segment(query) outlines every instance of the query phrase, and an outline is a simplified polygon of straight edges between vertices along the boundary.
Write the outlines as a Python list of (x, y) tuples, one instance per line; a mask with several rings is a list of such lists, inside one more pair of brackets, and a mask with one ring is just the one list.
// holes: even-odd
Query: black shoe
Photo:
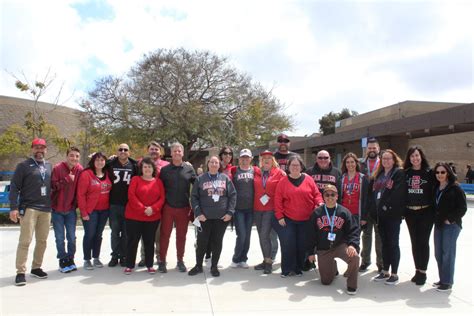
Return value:
[(302, 270), (306, 272), (316, 268), (314, 262), (310, 262), (309, 260), (305, 260)]
[(191, 269), (188, 273), (189, 276), (193, 276), (199, 274), (199, 273), (203, 273), (203, 269), (202, 266), (197, 266), (197, 265)]
[(427, 277), (426, 273), (419, 272), (419, 275), (415, 283), (415, 284), (420, 286), (425, 284), (426, 283)]
[(436, 290), (440, 292), (446, 292), (451, 290), (452, 289), (452, 285), (444, 284), (440, 284), (437, 288)]
[(346, 293), (349, 295), (355, 295), (357, 293), (357, 289), (355, 288), (347, 287)]
[(212, 276), (215, 277), (219, 277), (220, 275), (220, 273), (217, 267), (216, 266), (212, 266), (214, 267), (211, 267), (210, 271)]
[(35, 277), (40, 279), (44, 279), (48, 277), (48, 274), (44, 272), (41, 268), (31, 269), (31, 275)]
[(108, 264), (108, 267), (113, 267), (117, 266), (119, 262), (118, 258), (116, 258), (112, 257)]
[(263, 268), (264, 272), (262, 273), (267, 274), (271, 274), (272, 272), (272, 263), (264, 263), (264, 270)]
[(138, 267), (145, 267), (145, 265), (146, 265), (144, 260), (140, 260), (138, 264)]
[(362, 263), (364, 264), (360, 265), (359, 270), (359, 272), (365, 272), (367, 271), (369, 266), (370, 266), (370, 262), (369, 264)]
[(419, 277), (420, 272), (417, 270), (415, 274), (411, 279), (410, 281), (414, 283), (416, 283)]
[(18, 286), (22, 286), (26, 285), (26, 281), (25, 274), (21, 273), (20, 273), (16, 275), (15, 280), (15, 285)]
[(70, 259), (60, 259), (59, 262), (59, 271), (62, 273), (68, 273), (72, 271), (72, 268), (71, 268), (69, 263)]
[(70, 271), (77, 271), (77, 267), (75, 263), (73, 258), (71, 258), (70, 260), (69, 258), (69, 263)]
[(187, 271), (187, 267), (185, 265), (183, 261), (178, 261), (177, 264), (177, 268), (179, 272), (185, 272)]
[(436, 282), (432, 284), (433, 287), (437, 287), (441, 285), (441, 282), (439, 281)]
[(259, 264), (254, 267), (255, 270), (264, 270), (265, 268), (265, 262), (263, 262)]
[(124, 257), (123, 256), (120, 260), (120, 266), (122, 267), (126, 267), (126, 258)]
[(167, 271), (166, 262), (159, 262), (158, 265), (158, 271), (161, 273), (167, 273)]

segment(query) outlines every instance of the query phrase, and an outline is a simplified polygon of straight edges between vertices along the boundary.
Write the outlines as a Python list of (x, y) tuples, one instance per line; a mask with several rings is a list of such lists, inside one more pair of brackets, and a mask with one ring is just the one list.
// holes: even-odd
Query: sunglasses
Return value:
[(232, 152), (223, 152), (222, 155), (226, 155), (231, 156), (232, 154)]
[(317, 159), (323, 160), (327, 160), (330, 158), (325, 156), (323, 157), (317, 157)]
[(335, 193), (330, 193), (322, 195), (325, 197), (333, 197), (331, 198), (336, 197), (336, 194)]
[(278, 142), (281, 143), (288, 143), (291, 142), (287, 139), (279, 139)]
[(119, 148), (118, 151), (121, 152), (127, 152), (130, 150), (126, 148)]
[(444, 171), (436, 171), (435, 174), (445, 174), (448, 172)]

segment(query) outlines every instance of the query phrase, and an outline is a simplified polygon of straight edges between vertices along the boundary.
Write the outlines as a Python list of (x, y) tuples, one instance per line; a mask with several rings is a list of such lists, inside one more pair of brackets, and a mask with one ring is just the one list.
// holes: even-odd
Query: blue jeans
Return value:
[(383, 270), (388, 272), (391, 267), (391, 274), (397, 274), (400, 260), (400, 251), (399, 242), (401, 219), (396, 219), (381, 217), (379, 217), (378, 228), (382, 243)]
[(110, 206), (109, 220), (109, 224), (111, 229), (111, 244), (112, 252), (111, 254), (112, 258), (121, 259), (126, 256), (126, 252), (127, 238), (125, 226), (125, 206), (122, 205), (112, 204)]
[(277, 234), (280, 240), (281, 252), (281, 268), (282, 274), (287, 274), (292, 271), (298, 274), (303, 272), (302, 271), (306, 253), (306, 244), (307, 240), (306, 237), (309, 221), (295, 221), (285, 217), (286, 226), (281, 226), (275, 217), (273, 217), (273, 227)]
[[(52, 210), (52, 222), (55, 235), (55, 239), (57, 251), (57, 259), (73, 259), (76, 251), (76, 222), (77, 218), (76, 211), (72, 210), (65, 212), (59, 212)], [(65, 236), (67, 240), (67, 252), (65, 245)]]
[(456, 242), (461, 230), (460, 226), (455, 223), (449, 225), (443, 223), (443, 226), (440, 228), (435, 227), (434, 234), (435, 257), (437, 262), (440, 281), (443, 284), (452, 285), (453, 283), (455, 265), (456, 251)]
[(247, 255), (249, 250), (250, 244), (251, 233), (253, 221), (253, 209), (247, 209), (245, 210), (236, 210), (234, 214), (234, 222), (235, 224), (237, 237), (233, 256), (232, 261), (236, 263), (246, 262), (248, 258)]
[(102, 240), (102, 234), (109, 216), (109, 210), (94, 210), (89, 216), (89, 221), (84, 221), (83, 219), (84, 233), (83, 244), (84, 260), (91, 260), (91, 254), (93, 258), (99, 258)]

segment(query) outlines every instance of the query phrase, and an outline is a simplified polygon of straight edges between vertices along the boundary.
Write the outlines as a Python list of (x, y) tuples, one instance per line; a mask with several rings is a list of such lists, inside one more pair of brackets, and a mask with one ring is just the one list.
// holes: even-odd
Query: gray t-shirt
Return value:
[(236, 171), (233, 177), (233, 181), (237, 194), (236, 210), (245, 210), (253, 208), (254, 190), (254, 170), (252, 166), (249, 170), (243, 170), (237, 167)]

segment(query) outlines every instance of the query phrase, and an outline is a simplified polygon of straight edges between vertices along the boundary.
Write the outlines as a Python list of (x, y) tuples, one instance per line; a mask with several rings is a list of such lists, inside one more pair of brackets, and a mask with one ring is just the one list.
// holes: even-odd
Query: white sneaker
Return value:
[(239, 268), (240, 267), (240, 263), (236, 263), (232, 261), (230, 265), (231, 268)]
[(245, 262), (240, 262), (239, 264), (241, 268), (246, 269), (250, 268), (249, 267), (249, 265)]

